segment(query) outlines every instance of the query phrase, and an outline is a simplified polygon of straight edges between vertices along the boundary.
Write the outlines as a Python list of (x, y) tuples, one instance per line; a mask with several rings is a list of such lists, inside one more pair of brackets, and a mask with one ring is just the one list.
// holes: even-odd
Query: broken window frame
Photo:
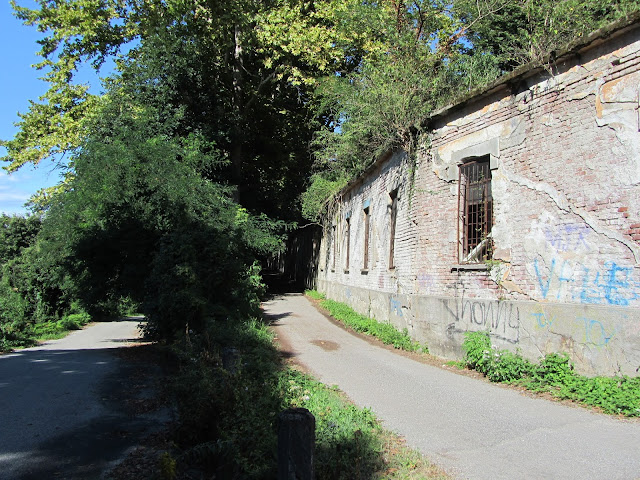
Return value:
[(477, 264), (492, 259), (493, 244), (491, 236), (493, 221), (493, 201), (491, 185), (492, 181), (490, 159), (489, 155), (479, 157), (472, 157), (465, 160), (459, 167), (458, 198), (458, 215), (459, 219), (458, 236), (458, 256), (460, 264)]

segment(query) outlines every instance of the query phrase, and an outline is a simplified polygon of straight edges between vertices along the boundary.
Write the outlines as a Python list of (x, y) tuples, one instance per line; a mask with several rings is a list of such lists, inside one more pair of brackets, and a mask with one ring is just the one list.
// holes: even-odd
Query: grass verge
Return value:
[(640, 377), (621, 376), (617, 377), (588, 377), (576, 374), (567, 354), (552, 353), (547, 355), (537, 364), (531, 362), (520, 355), (506, 350), (499, 350), (492, 346), (488, 332), (466, 332), (463, 347), (465, 354), (464, 362), (467, 367), (483, 374), (491, 381), (518, 385), (535, 392), (546, 393), (560, 400), (570, 400), (580, 404), (596, 408), (605, 413), (630, 417), (640, 417)]
[(0, 352), (9, 351), (15, 348), (22, 348), (36, 345), (38, 341), (42, 341), (62, 338), (67, 335), (71, 331), (80, 329), (91, 321), (91, 316), (86, 313), (77, 313), (68, 315), (57, 321), (44, 322), (35, 324), (23, 324), (16, 326), (9, 324), (4, 324), (0, 325)]
[(277, 420), (279, 412), (292, 407), (305, 407), (316, 417), (316, 476), (317, 480), (356, 479), (446, 479), (445, 473), (427, 462), (416, 452), (405, 448), (401, 440), (383, 429), (370, 410), (357, 408), (335, 388), (327, 387), (293, 368), (284, 365), (268, 327), (258, 320), (242, 322), (211, 322), (205, 335), (185, 337), (171, 352), (178, 365), (170, 388), (176, 400), (179, 420), (174, 437), (176, 448), (165, 455), (156, 470), (169, 474), (167, 478), (193, 478), (194, 469), (206, 477), (260, 479), (275, 478), (277, 461)]
[(375, 337), (384, 343), (406, 351), (428, 353), (427, 346), (414, 341), (410, 337), (407, 330), (399, 331), (389, 323), (382, 323), (366, 316), (358, 313), (348, 306), (342, 303), (327, 299), (321, 294), (314, 290), (306, 290), (305, 295), (317, 301), (321, 307), (326, 309), (332, 317), (342, 322), (354, 330)]

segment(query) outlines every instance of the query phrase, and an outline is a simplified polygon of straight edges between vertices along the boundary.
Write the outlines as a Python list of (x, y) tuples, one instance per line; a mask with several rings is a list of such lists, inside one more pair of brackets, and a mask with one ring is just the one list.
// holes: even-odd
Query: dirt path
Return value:
[(149, 361), (145, 345), (136, 345), (139, 340), (138, 321), (121, 321), (95, 324), (59, 340), (50, 341), (40, 346), (0, 356), (0, 479), (97, 479), (143, 437), (169, 419), (169, 411), (161, 409), (156, 400), (157, 391), (153, 382), (161, 375)]
[(338, 385), (357, 405), (370, 407), (388, 428), (404, 436), (410, 445), (422, 451), (427, 457), (459, 478), (482, 479), (640, 479), (640, 422), (618, 419), (527, 395), (476, 379), (463, 376), (414, 360), (367, 341), (336, 326), (315, 309), (305, 297), (299, 294), (280, 295), (264, 304), (264, 311), (291, 357), (303, 365), (325, 384)]

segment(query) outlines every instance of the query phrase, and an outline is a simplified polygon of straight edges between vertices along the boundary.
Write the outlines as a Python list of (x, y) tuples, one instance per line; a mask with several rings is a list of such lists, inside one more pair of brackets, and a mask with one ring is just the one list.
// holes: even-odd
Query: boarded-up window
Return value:
[(489, 156), (485, 156), (472, 159), (460, 166), (459, 189), (459, 236), (460, 260), (464, 263), (479, 263), (491, 258), (492, 247), (491, 236), (491, 229), (493, 221), (491, 183), (491, 174)]

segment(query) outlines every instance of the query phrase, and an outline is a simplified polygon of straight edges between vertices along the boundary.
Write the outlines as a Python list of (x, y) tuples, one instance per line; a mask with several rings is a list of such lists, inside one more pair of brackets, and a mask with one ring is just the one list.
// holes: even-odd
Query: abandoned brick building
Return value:
[(636, 17), (577, 42), (556, 58), (552, 69), (526, 67), (498, 80), (484, 91), (438, 111), (427, 120), (429, 136), (419, 151), (415, 167), (403, 151), (389, 152), (338, 194), (335, 211), (322, 239), (317, 284), (319, 291), (379, 320), (392, 323), (428, 345), (432, 353), (448, 358), (461, 358), (465, 331), (488, 330), (496, 347), (517, 350), (534, 361), (549, 352), (567, 352), (582, 374), (637, 374), (640, 363), (640, 26)]

